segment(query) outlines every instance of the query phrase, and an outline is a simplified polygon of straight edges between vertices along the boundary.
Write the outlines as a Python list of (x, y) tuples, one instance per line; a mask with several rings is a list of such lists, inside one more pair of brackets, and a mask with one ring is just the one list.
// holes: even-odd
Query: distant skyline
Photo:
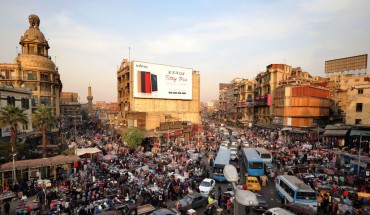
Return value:
[(201, 73), (201, 102), (218, 99), (218, 83), (227, 83), (236, 77), (252, 79), (260, 72), (265, 71), (266, 66), (273, 63), (284, 63), (295, 67), (299, 67), (313, 75), (325, 76), (323, 63), (327, 60), (370, 53), (370, 1), (364, 0), (286, 0), (226, 1), (222, 0), (156, 1), (147, 0), (131, 1), (114, 0), (110, 1), (71, 1), (14, 0), (10, 1), (0, 0), (0, 18), (2, 22), (2, 34), (0, 34), (0, 63), (12, 63), (20, 50), (19, 39), (28, 28), (28, 15), (35, 14), (39, 16), (41, 21), (40, 28), (50, 44), (49, 54), (58, 67), (63, 85), (63, 92), (77, 92), (82, 103), (87, 102), (88, 85), (92, 86), (93, 104), (97, 101), (117, 102), (117, 81), (116, 72), (123, 59), (129, 59), (129, 46), (131, 60), (135, 60), (191, 68)]

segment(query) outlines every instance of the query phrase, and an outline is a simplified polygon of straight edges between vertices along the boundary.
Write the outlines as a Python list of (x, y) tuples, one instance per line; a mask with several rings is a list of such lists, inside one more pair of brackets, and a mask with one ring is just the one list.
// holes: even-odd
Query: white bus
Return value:
[(272, 162), (272, 155), (267, 149), (263, 148), (255, 148), (261, 159), (267, 164), (271, 164)]
[(304, 204), (308, 205), (316, 210), (317, 210), (317, 196), (315, 190), (313, 190), (310, 186), (306, 184), (295, 176), (287, 175), (281, 175), (277, 177), (276, 182), (276, 188), (280, 197), (282, 198), (286, 198), (287, 202), (301, 203)]

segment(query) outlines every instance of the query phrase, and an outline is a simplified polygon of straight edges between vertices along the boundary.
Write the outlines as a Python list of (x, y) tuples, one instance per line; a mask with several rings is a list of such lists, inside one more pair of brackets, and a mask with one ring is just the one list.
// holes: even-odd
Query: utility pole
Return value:
[(358, 158), (358, 165), (357, 176), (360, 176), (360, 170), (361, 156), (361, 149), (362, 135), (360, 137), (359, 147)]

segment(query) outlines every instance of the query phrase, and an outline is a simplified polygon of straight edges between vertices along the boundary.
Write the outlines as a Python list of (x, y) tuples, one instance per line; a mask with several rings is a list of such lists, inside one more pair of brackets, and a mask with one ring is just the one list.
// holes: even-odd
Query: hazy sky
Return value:
[(237, 1), (231, 0), (189, 0), (185, 1), (173, 0), (91, 1), (76, 1), (14, 0), (8, 1), (0, 0), (0, 19), (2, 23), (0, 38), (0, 63), (13, 63), (20, 38), (28, 27), (28, 14), (37, 14), (41, 20), (40, 28), (49, 42), (50, 48), (49, 53), (59, 68), (63, 85), (63, 91), (78, 92), (82, 103), (86, 101), (88, 84), (92, 86), (94, 101), (117, 102), (117, 82), (116, 71), (122, 60), (129, 57), (129, 47), (131, 47), (131, 60), (135, 60), (192, 68), (201, 72), (201, 101), (207, 101), (218, 98), (218, 82), (227, 83), (236, 77), (252, 79), (270, 63), (285, 63), (294, 67), (300, 67), (314, 75), (324, 76), (324, 60), (369, 53), (370, 47), (370, 0), (309, 0), (305, 1), (291, 0), (282, 1), (274, 0)]

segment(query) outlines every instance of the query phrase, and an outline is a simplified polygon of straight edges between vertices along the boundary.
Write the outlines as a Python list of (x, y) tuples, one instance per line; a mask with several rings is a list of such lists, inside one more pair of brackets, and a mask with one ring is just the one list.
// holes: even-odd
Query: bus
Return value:
[(248, 176), (260, 176), (264, 175), (264, 163), (262, 159), (260, 157), (257, 152), (254, 148), (243, 148), (243, 158), (246, 169), (246, 171), (248, 174)]
[(317, 196), (315, 190), (313, 190), (310, 186), (306, 184), (295, 176), (289, 175), (281, 175), (277, 177), (275, 185), (278, 193), (281, 198), (286, 198), (287, 202), (300, 203), (308, 205), (316, 210), (317, 210)]
[(255, 149), (259, 155), (262, 160), (267, 164), (271, 164), (272, 162), (272, 155), (267, 149), (263, 148), (255, 148)]
[(213, 179), (220, 182), (227, 181), (223, 173), (224, 167), (229, 164), (230, 160), (230, 156), (231, 150), (229, 149), (220, 149), (218, 152), (213, 164), (212, 172), (210, 176)]

